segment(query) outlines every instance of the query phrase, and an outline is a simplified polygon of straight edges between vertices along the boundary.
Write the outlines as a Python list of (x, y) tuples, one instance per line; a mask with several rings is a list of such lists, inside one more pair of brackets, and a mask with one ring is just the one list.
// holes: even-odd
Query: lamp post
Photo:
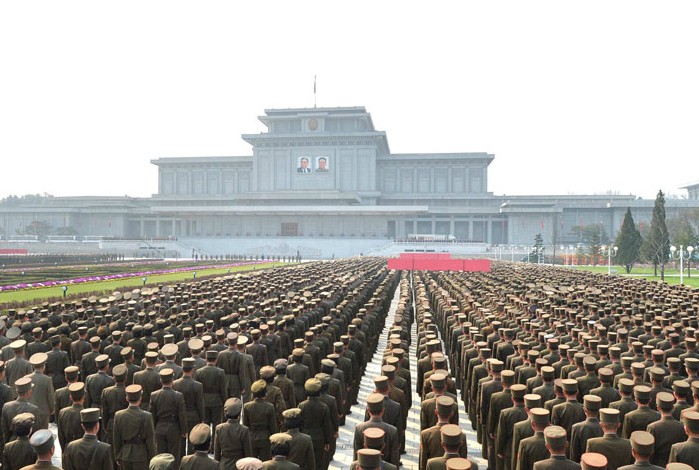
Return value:
[(514, 262), (514, 252), (516, 247), (514, 245), (510, 245), (511, 255), (511, 262)]
[(611, 258), (616, 255), (618, 251), (618, 247), (617, 246), (613, 246), (613, 248), (611, 245), (607, 247), (603, 246), (602, 249), (603, 253), (606, 249), (607, 253), (608, 261), (608, 275), (611, 275)]
[(679, 246), (679, 251), (674, 245), (670, 247), (671, 252), (669, 256), (671, 259), (680, 260), (680, 284), (683, 284), (683, 261), (691, 258), (694, 247), (688, 245), (685, 251), (683, 244)]

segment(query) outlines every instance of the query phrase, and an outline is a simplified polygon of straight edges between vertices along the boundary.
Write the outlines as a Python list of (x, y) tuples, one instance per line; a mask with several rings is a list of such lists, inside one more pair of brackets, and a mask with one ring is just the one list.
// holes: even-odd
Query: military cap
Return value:
[(382, 457), (382, 453), (378, 450), (365, 448), (357, 451), (358, 462), (359, 466), (362, 470), (367, 469), (376, 469), (381, 467)]
[(541, 368), (541, 373), (544, 380), (553, 380), (555, 377), (555, 369), (551, 366), (546, 365)]
[(64, 371), (65, 377), (70, 380), (77, 378), (80, 370), (77, 366), (69, 366), (64, 369)]
[(542, 406), (542, 397), (538, 394), (530, 393), (532, 394), (525, 394), (524, 399), (525, 407), (529, 409), (537, 408)]
[(451, 397), (442, 395), (436, 398), (436, 403), (437, 413), (443, 415), (447, 413), (451, 412), (455, 402)]
[(599, 410), (600, 421), (601, 423), (614, 424), (618, 424), (620, 421), (620, 412), (618, 409), (608, 408), (603, 408)]
[(287, 419), (291, 419), (299, 417), (301, 413), (301, 409), (299, 408), (292, 408), (285, 410), (282, 412), (282, 416)]
[(693, 433), (699, 433), (699, 412), (687, 410), (685, 410), (680, 417), (682, 421), (689, 430)]
[(34, 426), (35, 420), (35, 414), (26, 412), (24, 413), (20, 413), (13, 417), (11, 423), (13, 428), (19, 427), (24, 428), (30, 428)]
[(496, 360), (491, 360), (490, 363), (490, 367), (493, 372), (500, 372), (502, 371), (504, 367), (504, 363), (502, 361)]
[(125, 378), (128, 372), (128, 370), (125, 364), (117, 364), (112, 370), (112, 376), (117, 380)]
[(54, 335), (49, 338), (50, 345), (54, 346), (59, 343), (60, 343), (61, 340), (59, 335)]
[(631, 433), (630, 439), (632, 448), (638, 453), (643, 456), (647, 456), (651, 455), (654, 450), (655, 439), (654, 439), (653, 435), (645, 431), (635, 431)]
[(26, 376), (16, 380), (14, 385), (18, 394), (22, 394), (25, 393), (30, 390), (33, 386), (33, 384), (31, 378)]
[(215, 360), (218, 356), (218, 351), (214, 349), (208, 349), (205, 354), (207, 360)]
[(261, 391), (266, 389), (267, 385), (267, 383), (263, 380), (256, 380), (251, 386), (251, 392), (255, 394), (261, 392)]
[(77, 399), (81, 398), (84, 395), (85, 391), (85, 384), (82, 382), (76, 382), (69, 384), (67, 388), (71, 396)]
[(462, 436), (462, 431), (460, 427), (456, 425), (452, 424), (446, 424), (448, 425), (443, 425), (440, 429), (442, 443), (449, 446), (455, 446), (460, 444)]
[(515, 384), (510, 387), (511, 393), (513, 398), (519, 399), (523, 399), (525, 394), (526, 394), (527, 389), (525, 385), (521, 384)]
[(287, 359), (286, 359), (281, 358), (274, 361), (274, 368), (277, 370), (283, 370), (287, 368), (288, 364), (288, 363)]
[(368, 428), (363, 431), (364, 442), (367, 447), (379, 447), (384, 444), (385, 432), (382, 428)]
[(592, 356), (589, 355), (584, 357), (583, 362), (585, 369), (594, 371), (594, 370), (596, 366), (596, 359)]
[(292, 356), (297, 357), (303, 357), (305, 353), (305, 350), (301, 348), (294, 348), (292, 352)]
[(241, 459), (236, 462), (236, 470), (258, 470), (262, 469), (263, 463), (262, 461), (256, 458), (252, 457), (248, 457)]
[(376, 389), (379, 390), (384, 391), (382, 390), (387, 390), (389, 386), (389, 381), (388, 377), (381, 375), (382, 376), (377, 376), (373, 379)]
[(150, 460), (148, 470), (174, 470), (175, 458), (172, 454), (166, 453), (161, 453), (156, 455)]
[(627, 378), (621, 378), (618, 383), (619, 391), (625, 393), (632, 393), (634, 386), (634, 385), (633, 381)]
[(260, 377), (264, 379), (266, 378), (270, 378), (274, 377), (275, 373), (275, 368), (271, 366), (263, 366), (260, 370)]
[(549, 424), (550, 413), (547, 409), (539, 407), (534, 408), (530, 409), (530, 413), (531, 419), (534, 423), (541, 426), (545, 426)]
[(369, 411), (378, 412), (383, 411), (384, 395), (376, 393), (371, 393), (373, 394), (368, 395), (366, 399), (367, 405)]
[[(10, 340), (14, 340), (21, 335), (21, 331), (19, 328), (15, 327), (10, 327), (12, 328), (8, 329), (5, 336)], [(11, 348), (13, 347), (10, 344)], [(25, 343), (26, 345), (26, 340)]]
[(687, 357), (689, 358), (685, 358), (684, 363), (686, 369), (694, 371), (699, 370), (699, 359), (697, 358)]
[(310, 378), (304, 383), (304, 388), (307, 393), (317, 393), (319, 392), (321, 388), (321, 381), (315, 378)]
[(620, 360), (623, 367), (627, 368), (631, 367), (634, 358), (629, 356), (625, 356), (620, 358)]
[(128, 347), (124, 347), (120, 352), (120, 355), (124, 358), (126, 358), (130, 356), (133, 352), (133, 350), (131, 347), (127, 346)]
[(242, 410), (242, 401), (238, 398), (234, 398), (227, 399), (224, 405), (224, 412), (227, 417), (232, 418), (239, 416)]
[(472, 466), (472, 462), (466, 458), (458, 457), (447, 459), (446, 464), (446, 470), (471, 470)]
[(26, 345), (27, 344), (25, 340), (21, 339), (15, 341), (10, 344), (10, 348), (13, 350), (18, 350), (23, 349)]
[(662, 381), (665, 375), (665, 371), (661, 368), (657, 367), (652, 367), (649, 369), (650, 375), (652, 380), (657, 381)]
[(35, 449), (37, 455), (41, 455), (47, 453), (53, 446), (54, 440), (52, 432), (47, 429), (40, 429), (33, 433), (30, 439), (30, 443)]
[(190, 351), (199, 351), (203, 349), (204, 347), (204, 341), (198, 338), (193, 338), (187, 344)]
[(562, 387), (565, 393), (576, 393), (578, 390), (578, 384), (577, 380), (573, 379), (563, 379), (562, 382)]
[(607, 367), (602, 367), (604, 368), (601, 368), (597, 371), (600, 381), (607, 383), (611, 383), (613, 380), (614, 376), (614, 372), (611, 368)]
[(664, 392), (659, 392), (656, 396), (656, 403), (658, 409), (667, 410), (672, 410), (674, 405), (675, 401), (674, 395), (672, 393)]
[(545, 442), (554, 450), (559, 450), (565, 448), (567, 441), (567, 437), (566, 430), (562, 427), (553, 425), (547, 427), (544, 431)]
[(161, 353), (166, 357), (170, 357), (175, 356), (178, 352), (178, 346), (172, 343), (166, 343), (161, 349)]
[(189, 357), (191, 358), (183, 358), (182, 361), (182, 369), (186, 371), (189, 371), (194, 369), (196, 364), (196, 360), (197, 359)]
[(96, 422), (100, 420), (100, 408), (88, 408), (80, 411), (80, 415), (81, 423), (85, 423)]
[(606, 470), (608, 462), (606, 457), (602, 454), (598, 453), (588, 452), (581, 455), (581, 470)]
[(288, 445), (292, 439), (291, 435), (285, 433), (278, 433), (274, 434), (269, 437), (270, 444), (273, 446), (277, 446)]
[(442, 374), (438, 373), (433, 373), (430, 377), (430, 381), (433, 388), (439, 390), (443, 389), (446, 385), (446, 376)]
[(651, 395), (651, 388), (643, 385), (638, 385), (634, 387), (634, 395), (636, 399), (645, 400), (646, 400), (650, 399)]
[(211, 431), (209, 425), (203, 423), (199, 423), (193, 427), (189, 434), (189, 441), (194, 445), (200, 445), (204, 443), (209, 439)]
[(682, 396), (687, 394), (690, 392), (691, 388), (689, 384), (686, 380), (677, 380), (672, 383), (672, 390)]
[(106, 365), (110, 362), (110, 360), (109, 356), (105, 354), (101, 354), (95, 358), (95, 361), (98, 368), (104, 367)]
[(142, 392), (142, 386), (137, 384), (133, 384), (128, 386), (127, 385), (126, 390), (125, 389), (128, 399), (128, 400), (133, 402), (138, 400), (141, 398)]
[(694, 470), (692, 466), (684, 463), (676, 462), (671, 462), (666, 465), (666, 470)]
[(89, 339), (89, 343), (93, 345), (99, 344), (101, 342), (101, 338), (98, 336), (93, 336)]
[(515, 381), (515, 372), (511, 370), (507, 369), (508, 370), (503, 370), (501, 374), (501, 380), (504, 385), (513, 385)]
[(602, 401), (601, 397), (594, 395), (586, 395), (583, 397), (584, 407), (591, 411), (596, 411), (600, 409)]
[(173, 369), (169, 368), (170, 367), (165, 367), (158, 372), (159, 375), (161, 380), (165, 382), (172, 380), (174, 373)]

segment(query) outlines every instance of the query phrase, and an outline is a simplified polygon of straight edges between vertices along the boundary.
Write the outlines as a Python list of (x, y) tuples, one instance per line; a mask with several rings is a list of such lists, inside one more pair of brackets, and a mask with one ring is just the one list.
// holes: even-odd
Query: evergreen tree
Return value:
[(639, 260), (641, 252), (642, 238), (640, 233), (636, 228), (631, 212), (628, 207), (620, 230), (617, 236), (615, 244), (618, 247), (617, 260), (619, 264), (625, 267), (627, 275), (629, 274), (635, 262)]
[(657, 276), (657, 271), (659, 265), (661, 278), (664, 282), (664, 269), (670, 252), (669, 245), (670, 247), (668, 230), (666, 224), (665, 198), (661, 189), (656, 198), (654, 208), (652, 213), (651, 226), (648, 234), (643, 242), (643, 254), (646, 260), (654, 265), (654, 275)]

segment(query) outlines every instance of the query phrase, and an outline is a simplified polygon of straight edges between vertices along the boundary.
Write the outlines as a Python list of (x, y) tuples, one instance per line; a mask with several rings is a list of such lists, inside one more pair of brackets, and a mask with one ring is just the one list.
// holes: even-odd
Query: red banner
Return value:
[(481, 272), (490, 272), (490, 260), (486, 259), (452, 259), (450, 254), (446, 253), (401, 253), (398, 258), (389, 258), (388, 263), (388, 268), (395, 270), (412, 270), (435, 271), (458, 271)]
[(0, 249), (0, 255), (24, 255), (28, 254), (28, 250), (26, 249)]

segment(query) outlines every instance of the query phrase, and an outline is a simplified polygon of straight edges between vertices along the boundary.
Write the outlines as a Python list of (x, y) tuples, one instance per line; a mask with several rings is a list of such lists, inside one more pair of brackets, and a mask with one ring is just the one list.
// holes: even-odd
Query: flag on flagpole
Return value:
[(316, 77), (314, 74), (314, 82), (313, 91), (315, 95), (316, 92)]

